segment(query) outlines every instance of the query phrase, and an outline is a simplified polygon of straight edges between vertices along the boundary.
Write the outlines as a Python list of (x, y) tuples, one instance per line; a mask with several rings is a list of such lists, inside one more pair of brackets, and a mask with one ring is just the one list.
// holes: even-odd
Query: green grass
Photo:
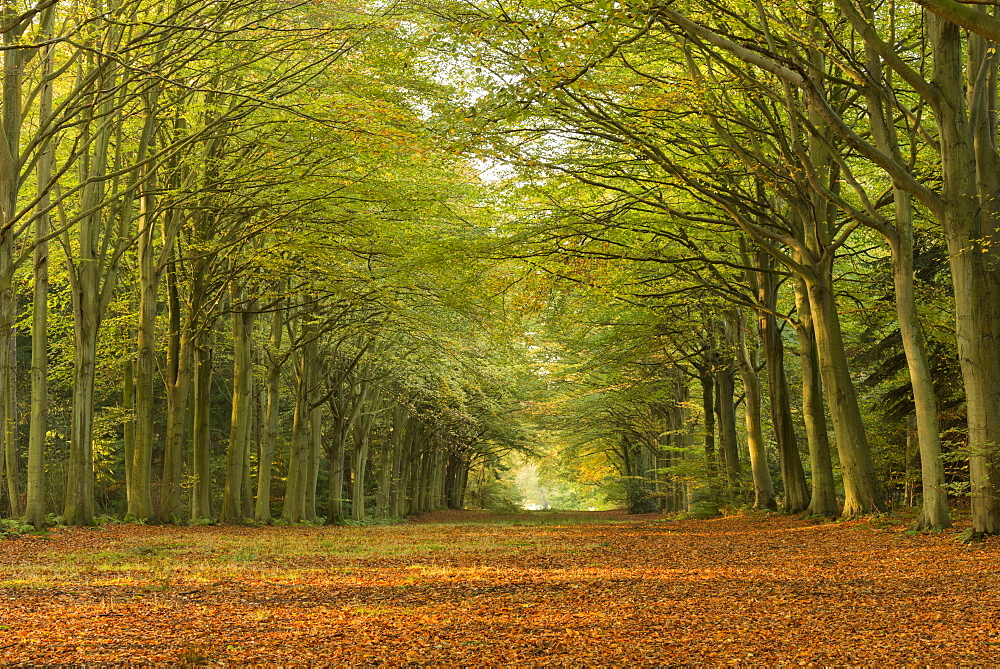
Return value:
[(67, 528), (53, 530), (47, 542), (35, 544), (38, 560), (13, 564), (0, 571), (0, 588), (46, 588), (71, 581), (111, 584), (130, 583), (143, 590), (168, 589), (172, 579), (210, 583), (250, 575), (271, 581), (290, 582), (309, 579), (322, 572), (326, 577), (351, 574), (363, 563), (382, 560), (412, 560), (422, 569), (437, 569), (438, 559), (467, 556), (480, 561), (485, 554), (501, 557), (548, 548), (550, 534), (583, 523), (616, 524), (630, 521), (586, 514), (549, 511), (502, 515), (479, 512), (426, 522), (358, 527), (233, 527), (205, 526), (183, 528), (118, 525), (86, 530)]

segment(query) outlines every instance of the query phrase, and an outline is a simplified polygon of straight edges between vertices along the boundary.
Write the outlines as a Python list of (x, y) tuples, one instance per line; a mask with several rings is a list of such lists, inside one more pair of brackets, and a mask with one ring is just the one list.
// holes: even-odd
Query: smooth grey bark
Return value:
[(14, 256), (14, 230), (6, 224), (16, 216), (18, 194), (21, 186), (21, 135), (23, 116), (22, 82), (27, 53), (25, 49), (13, 48), (18, 42), (25, 28), (8, 19), (16, 10), (5, 7), (3, 13), (5, 23), (11, 23), (2, 33), (4, 47), (3, 62), (2, 110), (3, 134), (0, 150), (0, 213), (4, 224), (0, 236), (0, 449), (1, 453), (11, 515), (16, 517), (23, 513), (23, 501), (21, 497), (20, 464), (17, 446), (15, 384), (17, 299), (14, 286), (14, 273), (16, 264)]
[(307, 322), (301, 330), (305, 341), (299, 350), (295, 389), (295, 401), (292, 436), (285, 496), (281, 518), (287, 522), (307, 521), (312, 522), (316, 519), (316, 486), (318, 475), (321, 441), (321, 426), (322, 416), (320, 412), (318, 387), (321, 377), (319, 367), (318, 349), (314, 329)]
[[(155, 170), (148, 164), (138, 169), (137, 175), (142, 184), (137, 195), (138, 207), (136, 243), (139, 296), (135, 372), (135, 442), (132, 452), (132, 458), (126, 465), (128, 472), (126, 489), (127, 503), (126, 518), (142, 521), (153, 518), (152, 485), (153, 422), (155, 413), (153, 388), (156, 369), (156, 327), (159, 277), (160, 271), (156, 264), (154, 244), (157, 227), (157, 213), (154, 193), (156, 189)], [(138, 144), (137, 155), (141, 164), (155, 147), (158, 111), (158, 90), (153, 90), (144, 98), (146, 114)]]
[(404, 436), (406, 421), (406, 408), (397, 402), (391, 409), (390, 430), (388, 437), (382, 440), (379, 456), (379, 470), (376, 503), (377, 514), (381, 517), (389, 517), (393, 488), (397, 474), (398, 458)]
[(128, 489), (128, 482), (132, 475), (132, 464), (134, 456), (136, 433), (135, 406), (135, 385), (134, 378), (135, 364), (133, 359), (127, 357), (122, 363), (122, 405), (125, 410), (125, 416), (123, 422), (123, 449), (125, 461), (125, 467), (126, 489)]
[(349, 431), (350, 420), (346, 414), (350, 408), (345, 399), (346, 393), (342, 383), (337, 383), (337, 387), (330, 393), (329, 401), (332, 418), (332, 428), (329, 434), (330, 443), (328, 449), (329, 484), (327, 506), (326, 524), (342, 524), (346, 519), (343, 507), (344, 472), (346, 452), (346, 442)]
[(332, 422), (332, 429), (330, 433), (331, 444), (329, 450), (330, 486), (328, 496), (327, 524), (342, 524), (346, 519), (343, 505), (348, 441), (354, 432), (353, 427), (364, 407), (352, 390), (354, 382), (350, 375), (351, 370), (343, 371), (331, 382), (335, 385), (330, 393), (328, 401)]
[(310, 398), (308, 446), (307, 469), (304, 512), (306, 520), (314, 523), (317, 519), (317, 490), (322, 447), (322, 434), (323, 412), (322, 406), (316, 399), (317, 394), (314, 383)]
[(345, 437), (343, 431), (338, 425), (339, 419), (334, 419), (334, 427), (330, 435), (331, 443), (328, 449), (329, 484), (326, 524), (342, 524), (346, 519), (343, 509), (344, 496), (343, 496), (346, 449)]
[(413, 416), (407, 418), (405, 425), (406, 430), (399, 449), (394, 458), (394, 481), (390, 504), (390, 516), (395, 517), (404, 517), (409, 513), (413, 452), (420, 432), (423, 428), (422, 424)]
[(716, 452), (715, 422), (715, 378), (713, 370), (714, 364), (714, 351), (708, 350), (706, 353), (707, 357), (703, 365), (697, 367), (699, 380), (701, 388), (703, 424), (703, 447), (710, 488), (711, 503), (715, 505), (717, 510), (722, 498), (718, 473), (719, 458)]

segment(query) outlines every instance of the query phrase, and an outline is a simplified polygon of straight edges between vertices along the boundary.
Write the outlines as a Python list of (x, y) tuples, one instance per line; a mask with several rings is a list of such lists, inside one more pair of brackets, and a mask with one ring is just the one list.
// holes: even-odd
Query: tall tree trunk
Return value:
[[(416, 451), (412, 466), (413, 470), (411, 474), (410, 505), (409, 513), (422, 513), (424, 510), (424, 487), (423, 483), (426, 472), (426, 443), (421, 443)], [(482, 506), (482, 495), (480, 495), (480, 506)]]
[[(963, 31), (957, 26), (933, 14), (926, 15), (933, 56), (933, 82), (940, 94), (935, 109), (939, 129), (942, 172), (943, 225), (948, 248), (955, 299), (956, 333), (967, 403), (973, 531), (981, 533), (1000, 534), (1000, 382), (1000, 266), (1000, 231), (997, 196), (996, 119), (996, 46), (975, 35), (968, 42), (968, 83), (963, 72)], [(966, 93), (970, 96), (970, 109), (976, 122), (971, 122), (966, 109)]]
[(392, 486), (389, 515), (396, 518), (404, 517), (407, 513), (411, 453), (419, 428), (419, 423), (414, 417), (408, 417), (404, 423), (404, 431), (399, 436), (399, 442), (394, 452)]
[(810, 493), (799, 452), (791, 410), (790, 396), (784, 366), (784, 343), (778, 328), (777, 319), (771, 314), (761, 314), (758, 326), (765, 354), (772, 421), (778, 446), (782, 479), (785, 491), (782, 509), (785, 513), (798, 513), (806, 510), (810, 503)]
[(194, 335), (190, 327), (190, 318), (182, 326), (181, 301), (177, 284), (176, 264), (168, 264), (166, 268), (168, 303), (168, 345), (166, 371), (164, 376), (167, 404), (167, 420), (163, 459), (163, 473), (161, 482), (159, 512), (162, 520), (174, 522), (181, 517), (183, 464), (189, 428), (192, 423), (189, 408), (191, 400), (196, 355)]
[[(227, 523), (243, 523), (245, 516), (243, 487), (251, 483), (245, 480), (245, 463), (249, 447), (249, 435), (252, 418), (252, 329), (254, 312), (235, 310), (232, 317), (234, 346), (233, 396), (229, 439), (226, 462), (226, 478), (220, 520)], [(238, 288), (232, 288), (231, 301), (235, 308), (239, 298)]]
[(761, 388), (755, 365), (746, 341), (745, 326), (742, 315), (737, 313), (730, 318), (733, 345), (738, 369), (744, 386), (745, 396), (744, 406), (748, 448), (754, 485), (754, 508), (777, 510), (773, 486), (768, 465), (761, 421)]
[(717, 366), (715, 373), (716, 399), (716, 408), (718, 420), (720, 453), (724, 472), (729, 486), (729, 495), (735, 495), (739, 491), (741, 475), (741, 467), (739, 459), (736, 424), (736, 415), (734, 398), (735, 390), (735, 373), (728, 359), (724, 363)]
[(398, 453), (406, 420), (405, 408), (398, 403), (393, 406), (391, 414), (391, 425), (389, 433), (381, 442), (381, 448), (379, 452), (379, 475), (376, 496), (376, 505), (378, 517), (388, 517), (392, 494), (396, 457)]
[(14, 229), (5, 224), (15, 218), (21, 181), (21, 169), (22, 89), (23, 70), (27, 53), (25, 49), (15, 48), (23, 29), (17, 26), (22, 22), (10, 20), (17, 14), (13, 7), (5, 5), (3, 11), (4, 22), (11, 25), (3, 31), (4, 52), (3, 57), (3, 150), (0, 173), (0, 222), (4, 223), (0, 238), (0, 439), (11, 514), (19, 517), (23, 512), (23, 502), (21, 498), (20, 467), (17, 445), (16, 416), (16, 382), (15, 368), (17, 300), (14, 285)]
[[(893, 277), (895, 288), (897, 313), (913, 391), (922, 475), (923, 496), (920, 513), (913, 525), (913, 529), (943, 529), (951, 526), (940, 443), (937, 402), (915, 300), (912, 237), (912, 226), (898, 226), (898, 235), (893, 244)], [(909, 197), (897, 190), (897, 207), (909, 208)]]
[[(912, 529), (943, 529), (951, 525), (947, 501), (939, 431), (937, 401), (915, 299), (913, 245), (913, 210), (910, 194), (894, 183), (893, 194), (895, 219), (892, 227), (886, 224), (877, 227), (889, 243), (892, 256), (891, 262), (898, 320), (913, 391), (917, 437), (922, 473), (923, 500), (920, 513)], [(874, 82), (881, 90), (869, 86), (865, 90), (872, 133), (876, 147), (900, 163), (904, 163), (891, 115), (887, 112), (882, 94), (893, 89), (891, 78), (887, 77), (877, 52), (869, 43), (866, 47), (866, 60)], [(870, 19), (873, 15), (872, 8), (864, 2), (863, 9)]]
[(151, 470), (153, 445), (154, 401), (153, 385), (156, 366), (155, 339), (157, 308), (157, 281), (154, 259), (153, 239), (155, 228), (152, 209), (152, 195), (145, 192), (139, 196), (140, 210), (139, 216), (138, 247), (139, 305), (138, 316), (137, 353), (135, 369), (135, 404), (136, 438), (127, 478), (127, 518), (140, 521), (144, 521), (153, 517)]
[(92, 438), (93, 430), (93, 397), (95, 374), (97, 333), (98, 327), (96, 296), (91, 290), (75, 297), (79, 305), (76, 310), (74, 372), (70, 450), (67, 471), (66, 493), (63, 514), (66, 525), (92, 525), (94, 521), (94, 482)]
[(308, 389), (310, 382), (310, 368), (307, 354), (304, 347), (299, 351), (295, 389), (295, 401), (291, 441), (285, 494), (282, 511), (282, 520), (289, 523), (297, 522), (303, 519), (305, 514), (305, 493), (308, 477), (309, 418)]
[[(373, 405), (377, 400), (378, 393), (374, 393), (372, 405), (366, 407), (367, 411), (363, 414), (355, 424), (354, 450), (352, 456), (352, 463), (353, 467), (351, 496), (352, 504), (352, 519), (359, 522), (366, 520), (365, 499), (365, 489), (371, 429), (373, 424), (375, 407)], [(366, 402), (369, 393), (366, 389), (357, 401)]]
[(322, 447), (322, 432), (323, 412), (322, 407), (317, 401), (317, 394), (314, 389), (311, 395), (309, 417), (308, 450), (305, 498), (305, 519), (314, 523), (317, 519), (317, 489)]
[(211, 431), (211, 392), (214, 367), (214, 352), (210, 333), (199, 333), (193, 341), (195, 359), (193, 385), (192, 453), (191, 470), (192, 479), (191, 498), (191, 520), (211, 521), (215, 519), (212, 508), (211, 449), (212, 444)]
[[(35, 246), (33, 253), (31, 400), (29, 435), (25, 522), (40, 530), (45, 524), (45, 448), (48, 429), (47, 368), (49, 253), (47, 237), (50, 230), (51, 183), (55, 150), (47, 139), (40, 153), (36, 170), (38, 211), (34, 226)], [(55, 45), (49, 44), (42, 48), (42, 86), (40, 92), (39, 115), (40, 127), (51, 114), (53, 105), (53, 82), (46, 79), (52, 74)], [(43, 11), (41, 19), (43, 35), (48, 39), (52, 36), (55, 8), (51, 7)]]
[(812, 480), (812, 495), (806, 514), (818, 516), (835, 517), (839, 512), (827, 426), (815, 334), (807, 287), (803, 279), (796, 277), (795, 284), (796, 306), (799, 319), (796, 329), (800, 346), (800, 365), (802, 372), (802, 396), (803, 416), (810, 455), (810, 464)]
[(710, 490), (710, 503), (714, 505), (714, 511), (718, 513), (718, 506), (722, 501), (718, 471), (719, 459), (716, 452), (715, 425), (715, 396), (714, 351), (704, 366), (698, 368), (700, 382), (702, 393), (702, 406), (704, 426), (703, 445)]
[(343, 524), (346, 519), (343, 508), (344, 471), (346, 452), (346, 440), (343, 429), (339, 428), (335, 420), (334, 428), (331, 432), (332, 443), (329, 450), (329, 477), (330, 481), (328, 495), (326, 524)]
[(833, 424), (844, 483), (845, 498), (842, 516), (849, 518), (885, 509), (885, 502), (876, 478), (870, 450), (846, 356), (829, 265), (827, 263), (806, 280), (813, 317), (823, 386)]
[(133, 475), (132, 466), (134, 455), (136, 435), (135, 402), (135, 383), (134, 379), (135, 363), (131, 357), (126, 357), (122, 365), (122, 404), (125, 410), (125, 417), (123, 421), (123, 448), (125, 464), (126, 492), (129, 487), (129, 481)]
[(307, 425), (305, 439), (306, 455), (305, 464), (303, 512), (306, 520), (314, 523), (317, 518), (317, 487), (322, 445), (322, 429), (323, 413), (321, 403), (320, 385), (323, 374), (322, 364), (319, 353), (319, 346), (314, 336), (306, 345), (304, 351), (308, 372), (307, 376), (308, 384), (305, 390)]
[[(778, 450), (784, 493), (782, 509), (785, 513), (798, 513), (807, 509), (810, 502), (809, 490), (802, 465), (792, 416), (790, 399), (784, 364), (784, 342), (781, 336), (776, 315), (778, 291), (777, 281), (773, 272), (775, 262), (763, 249), (758, 249), (753, 258), (753, 264), (759, 270), (747, 272), (756, 295), (757, 309), (757, 328), (765, 358), (772, 423)], [(741, 248), (744, 258), (750, 260), (750, 253), (746, 251), (741, 238)], [(751, 262), (744, 262), (749, 267)]]
[(258, 523), (271, 523), (270, 499), (275, 446), (277, 438), (280, 402), (280, 386), (283, 358), (280, 352), (284, 325), (284, 302), (280, 301), (276, 306), (272, 316), (270, 335), (266, 352), (267, 359), (266, 404), (266, 411), (260, 447), (260, 459), (258, 467), (258, 483), (254, 517)]
[(330, 485), (328, 495), (328, 505), (327, 524), (343, 524), (346, 519), (343, 506), (347, 447), (347, 443), (353, 430), (353, 425), (361, 408), (361, 404), (357, 402), (352, 403), (353, 398), (348, 388), (349, 379), (336, 380), (336, 386), (330, 394), (329, 405), (333, 420), (333, 425), (330, 434), (332, 441), (329, 451), (329, 471)]

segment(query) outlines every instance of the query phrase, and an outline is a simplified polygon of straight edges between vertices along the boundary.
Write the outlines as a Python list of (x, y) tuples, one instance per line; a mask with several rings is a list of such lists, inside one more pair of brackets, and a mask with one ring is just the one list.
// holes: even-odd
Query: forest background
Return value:
[(542, 475), (562, 481), (553, 501), (583, 507), (619, 500), (631, 509), (710, 515), (741, 506), (848, 517), (919, 505), (916, 529), (949, 527), (950, 504), (971, 508), (973, 534), (999, 532), (1000, 354), (997, 110), (996, 6), (939, 0), (915, 2), (457, 2), (388, 2), (4, 2), (0, 225), (0, 439), (6, 526), (88, 525), (105, 516), (145, 522), (363, 522), (441, 508), (514, 505), (501, 474), (520, 456), (542, 457)]

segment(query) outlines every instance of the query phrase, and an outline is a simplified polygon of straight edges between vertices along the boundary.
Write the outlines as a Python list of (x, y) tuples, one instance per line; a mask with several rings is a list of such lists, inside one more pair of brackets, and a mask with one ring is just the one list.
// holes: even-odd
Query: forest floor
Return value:
[(913, 536), (897, 521), (883, 519), (821, 524), (777, 516), (741, 516), (712, 520), (672, 520), (614, 512), (582, 513), (537, 512), (497, 517), (480, 511), (430, 514), (402, 524), (366, 527), (152, 527), (123, 525), (55, 530), (44, 536), (23, 535), (0, 541), (0, 663), (237, 663), (613, 665), (714, 664), (980, 664), (1000, 662), (1000, 538), (969, 546), (956, 542), (956, 532)]

